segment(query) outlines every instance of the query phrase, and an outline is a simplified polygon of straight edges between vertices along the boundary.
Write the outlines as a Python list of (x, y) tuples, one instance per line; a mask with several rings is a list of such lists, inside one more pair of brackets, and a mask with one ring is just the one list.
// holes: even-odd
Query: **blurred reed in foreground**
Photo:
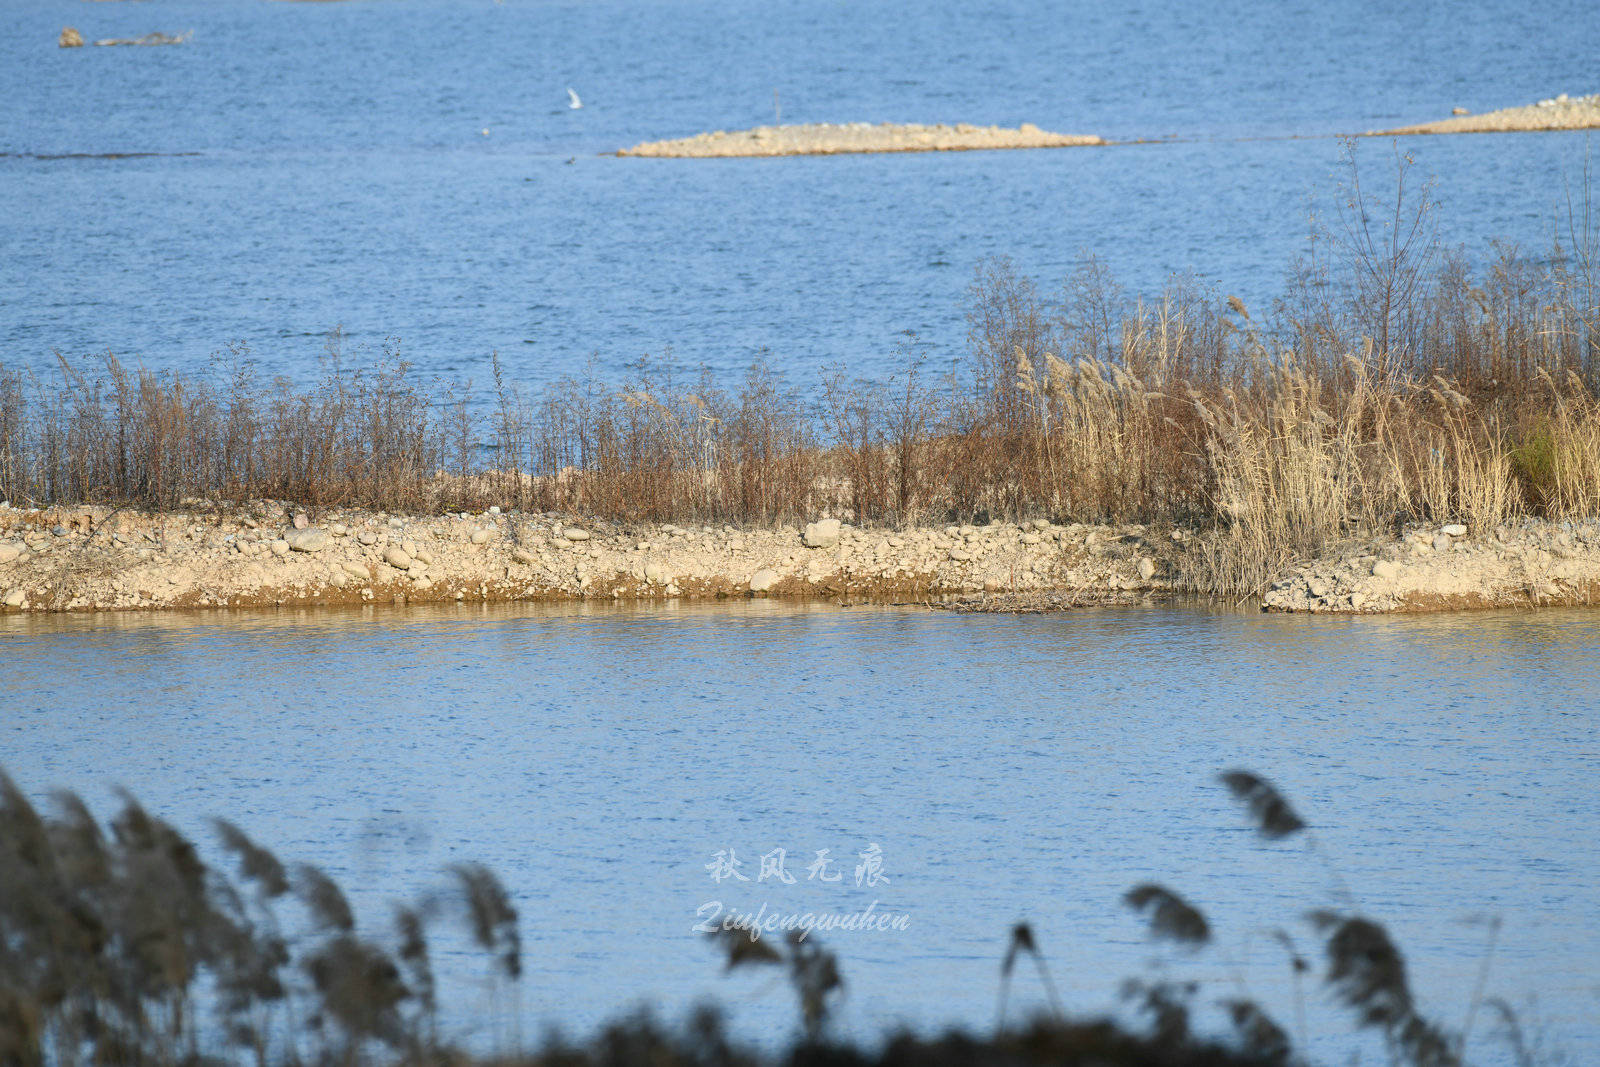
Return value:
[[(199, 847), (127, 794), (107, 827), (72, 793), (56, 793), (50, 811), (40, 810), (0, 771), (0, 1062), (9, 1065), (396, 1064), (505, 1064), (636, 1067), (751, 1064), (941, 1064), (1190, 1065), (1280, 1067), (1311, 1062), (1305, 982), (1321, 979), (1325, 1029), (1347, 1011), (1350, 1026), (1320, 1035), (1342, 1063), (1360, 1058), (1361, 1034), (1380, 1040), (1391, 1063), (1422, 1067), (1461, 1067), (1479, 1014), (1497, 1013), (1500, 1037), (1519, 1067), (1545, 1062), (1507, 1003), (1484, 995), (1500, 920), (1492, 917), (1478, 977), (1458, 1030), (1439, 1024), (1413, 990), (1406, 960), (1383, 925), (1362, 911), (1306, 823), (1269, 781), (1237, 769), (1220, 776), (1261, 837), (1303, 844), (1329, 871), (1333, 902), (1270, 931), (1282, 954), (1282, 978), (1260, 998), (1237, 969), (1222, 991), (1183, 978), (1179, 959), (1157, 960), (1147, 975), (1122, 983), (1137, 1022), (1069, 1016), (1032, 925), (1016, 925), (998, 965), (999, 1007), (993, 1034), (895, 1035), (876, 1050), (839, 1041), (829, 1023), (847, 988), (839, 958), (808, 931), (727, 925), (706, 936), (728, 970), (781, 970), (796, 996), (799, 1026), (785, 1052), (774, 1056), (731, 1044), (714, 1009), (699, 1009), (682, 1029), (665, 1029), (646, 1015), (611, 1024), (580, 1044), (549, 1037), (539, 1053), (525, 1052), (520, 1023), (523, 952), (519, 909), (496, 875), (478, 864), (454, 864), (438, 889), (393, 909), (387, 925), (361, 925), (341, 886), (316, 866), (288, 865), (229, 821), (212, 824), (226, 868), (207, 864)], [(1159, 884), (1145, 882), (1123, 897), (1157, 942), (1186, 957), (1219, 952), (1220, 931), (1188, 899)], [(432, 940), (449, 921), (481, 955), (487, 999), (473, 1009), (460, 989), (436, 978)], [(1020, 957), (1031, 956), (1050, 1011), (1020, 1026), (1007, 1026), (1006, 1008)], [(474, 1050), (456, 1042), (443, 1020), (477, 1033)], [(1280, 1023), (1267, 1005), (1288, 1001), (1294, 1020)], [(1253, 914), (1243, 923), (1244, 950), (1262, 918)], [(1292, 927), (1321, 952), (1302, 956)], [(542, 1007), (546, 1013), (571, 1007), (559, 998)]]

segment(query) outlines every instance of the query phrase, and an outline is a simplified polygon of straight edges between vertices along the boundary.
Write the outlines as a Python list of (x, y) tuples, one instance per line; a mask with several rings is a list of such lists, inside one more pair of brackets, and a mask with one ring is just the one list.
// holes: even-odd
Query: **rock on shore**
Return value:
[(1067, 147), (1105, 144), (1099, 136), (1056, 134), (1026, 122), (1016, 129), (991, 126), (860, 123), (765, 126), (739, 131), (717, 131), (680, 139), (644, 143), (618, 151), (618, 156), (692, 158), (762, 157), (798, 155)]
[(1600, 128), (1600, 94), (1573, 97), (1562, 94), (1531, 105), (1507, 108), (1476, 115), (1462, 114), (1446, 119), (1379, 132), (1374, 135), (1429, 134), (1566, 130)]

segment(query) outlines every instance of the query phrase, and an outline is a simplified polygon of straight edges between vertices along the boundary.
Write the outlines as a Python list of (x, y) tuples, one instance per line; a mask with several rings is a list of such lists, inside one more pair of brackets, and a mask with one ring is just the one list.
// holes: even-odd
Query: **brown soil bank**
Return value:
[(683, 158), (766, 157), (774, 156), (1064, 147), (1105, 144), (1099, 136), (1053, 134), (1026, 122), (1016, 129), (973, 125), (863, 123), (766, 126), (740, 131), (716, 131), (687, 138), (643, 143), (617, 152), (619, 156)]
[[(483, 512), (420, 517), (350, 510), (302, 515), (274, 502), (223, 512), (205, 507), (156, 515), (98, 508), (0, 509), (0, 611), (51, 611), (455, 601), (693, 598), (732, 596), (866, 597), (1018, 610), (1047, 610), (1182, 594), (1189, 590), (1200, 539), (1185, 529), (1030, 522), (903, 529), (860, 529), (833, 520), (763, 529), (657, 524), (625, 526), (548, 514)], [(1540, 522), (1477, 533), (1456, 525), (1414, 529), (1403, 538), (1354, 543), (1284, 574), (1264, 595), (1264, 606), (1274, 610), (1364, 613), (1543, 604), (1587, 604), (1600, 588), (1600, 526)]]
[(1411, 134), (1435, 134), (1563, 130), (1600, 128), (1600, 94), (1576, 97), (1562, 94), (1532, 105), (1502, 109), (1477, 115), (1462, 115), (1432, 122), (1383, 131), (1378, 135)]

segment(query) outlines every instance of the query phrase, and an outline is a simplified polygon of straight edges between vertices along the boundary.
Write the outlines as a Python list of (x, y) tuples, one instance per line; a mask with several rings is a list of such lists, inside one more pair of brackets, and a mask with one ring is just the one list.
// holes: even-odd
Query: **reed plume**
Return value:
[(1304, 829), (1306, 825), (1285, 799), (1271, 783), (1247, 771), (1233, 770), (1220, 775), (1220, 779), (1234, 797), (1244, 803), (1253, 819), (1258, 832), (1270, 839), (1279, 839), (1290, 836)]

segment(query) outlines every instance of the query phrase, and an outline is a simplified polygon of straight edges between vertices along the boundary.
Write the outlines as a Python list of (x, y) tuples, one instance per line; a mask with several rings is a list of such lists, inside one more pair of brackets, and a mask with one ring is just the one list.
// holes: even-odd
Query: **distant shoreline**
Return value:
[[(854, 122), (764, 126), (734, 131), (719, 130), (686, 137), (645, 142), (614, 152), (617, 157), (652, 158), (767, 158), (788, 156), (1108, 146), (1159, 143), (1141, 139), (1113, 142), (1097, 135), (1052, 133), (1027, 122), (1016, 128), (959, 124), (907, 124)], [(1461, 113), (1445, 119), (1355, 134), (1325, 135), (1373, 137), (1502, 132), (1540, 132), (1600, 129), (1600, 94), (1574, 97), (1562, 94), (1530, 105), (1509, 107), (1475, 115)]]
[(642, 143), (616, 152), (621, 157), (698, 158), (771, 157), (801, 155), (952, 151), (1095, 146), (1107, 143), (1098, 136), (1051, 133), (1027, 122), (1015, 129), (994, 126), (863, 123), (761, 126), (750, 130), (709, 132), (685, 138)]
[(1600, 128), (1600, 93), (1577, 98), (1563, 94), (1530, 105), (1509, 107), (1475, 115), (1461, 114), (1445, 119), (1375, 132), (1375, 136), (1402, 135), (1425, 135), (1496, 132), (1541, 132)]

